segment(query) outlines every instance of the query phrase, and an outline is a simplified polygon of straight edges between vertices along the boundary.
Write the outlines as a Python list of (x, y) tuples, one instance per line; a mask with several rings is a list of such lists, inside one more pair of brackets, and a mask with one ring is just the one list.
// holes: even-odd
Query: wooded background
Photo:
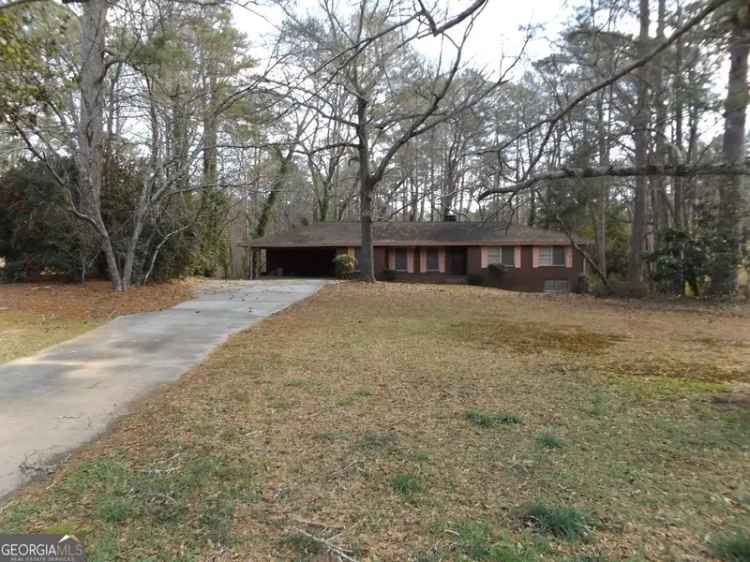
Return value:
[[(133, 284), (194, 273), (246, 277), (249, 265), (241, 243), (269, 232), (321, 221), (361, 221), (363, 238), (360, 269), (365, 280), (372, 280), (371, 221), (440, 221), (451, 212), (461, 220), (493, 220), (548, 228), (593, 239), (594, 246), (583, 248), (603, 290), (734, 296), (748, 264), (747, 123), (750, 4), (746, 1), (605, 0), (572, 3), (562, 34), (549, 38), (549, 55), (534, 60), (524, 49), (497, 59), (496, 69), (479, 68), (466, 58), (466, 45), (489, 0), (476, 0), (449, 11), (442, 2), (357, 0), (354, 4), (326, 0), (302, 8), (280, 1), (272, 6), (283, 16), (270, 45), (238, 31), (231, 11), (254, 8), (221, 1), (151, 0), (99, 0), (62, 4), (47, 0), (18, 0), (0, 4), (0, 249), (6, 280), (25, 279), (45, 271), (83, 280), (89, 275), (108, 275), (117, 291)], [(443, 48), (437, 57), (420, 46), (438, 38)], [(526, 41), (545, 32), (531, 27), (518, 32)]]

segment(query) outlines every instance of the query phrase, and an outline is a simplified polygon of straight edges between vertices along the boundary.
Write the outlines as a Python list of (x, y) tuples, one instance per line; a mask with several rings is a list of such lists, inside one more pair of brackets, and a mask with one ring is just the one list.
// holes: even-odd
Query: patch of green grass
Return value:
[(716, 557), (727, 562), (750, 562), (750, 533), (746, 531), (737, 531), (736, 533), (719, 537), (708, 543), (711, 550)]
[(300, 387), (304, 386), (308, 384), (308, 381), (304, 379), (291, 379), (285, 383), (285, 386), (292, 387)]
[(570, 541), (574, 541), (589, 536), (592, 531), (592, 521), (588, 513), (572, 507), (548, 506), (540, 501), (529, 506), (525, 511), (522, 518), (526, 523), (530, 524), (542, 533), (547, 534)]
[(95, 544), (91, 546), (87, 544), (86, 549), (87, 560), (91, 562), (111, 562), (119, 559), (120, 552), (116, 533), (112, 532), (100, 538)]
[(29, 503), (14, 504), (2, 512), (2, 524), (0, 524), (0, 533), (22, 532), (25, 523), (36, 518), (42, 510), (40, 506), (36, 503), (28, 502)]
[(429, 453), (425, 451), (415, 451), (413, 454), (413, 459), (417, 462), (426, 462), (431, 460), (433, 456)]
[(418, 476), (406, 473), (402, 473), (394, 476), (389, 480), (389, 484), (394, 491), (406, 499), (412, 500), (419, 494), (425, 491), (425, 486), (423, 480)]
[(272, 409), (277, 410), (290, 410), (296, 406), (295, 402), (287, 400), (280, 399), (272, 401), (269, 405)]
[(538, 558), (533, 548), (528, 548), (520, 544), (514, 544), (496, 535), (488, 523), (482, 520), (474, 519), (463, 521), (453, 532), (456, 537), (455, 544), (456, 550), (462, 555), (462, 559), (466, 559), (481, 562), (532, 562), (537, 560)]
[(315, 559), (324, 553), (325, 548), (321, 543), (306, 535), (298, 532), (292, 532), (284, 537), (281, 542), (285, 546), (294, 552), (297, 557), (295, 560), (301, 562)]
[(436, 546), (432, 550), (419, 552), (412, 556), (410, 559), (411, 562), (443, 562), (447, 560)]
[(736, 411), (722, 416), (721, 441), (723, 445), (733, 448), (746, 451), (750, 450), (750, 409), (740, 409)]
[(112, 459), (101, 458), (81, 463), (76, 470), (67, 474), (61, 484), (62, 488), (68, 493), (81, 493), (91, 489), (101, 489), (107, 491), (120, 491), (123, 496), (127, 491), (127, 485), (131, 476), (127, 466)]
[(596, 553), (594, 554), (582, 554), (576, 555), (568, 560), (570, 562), (610, 562), (610, 559), (606, 556), (600, 553)]
[(608, 401), (607, 397), (604, 393), (600, 392), (594, 392), (591, 398), (589, 407), (587, 411), (591, 416), (598, 417), (602, 417), (607, 414), (609, 410), (608, 405)]
[(353, 404), (358, 401), (364, 400), (369, 397), (373, 394), (371, 392), (365, 389), (361, 389), (354, 392), (349, 396), (345, 398), (341, 399), (336, 402), (336, 406), (343, 407), (349, 406)]
[(485, 414), (472, 410), (467, 410), (464, 414), (465, 419), (476, 426), (484, 428), (494, 427), (500, 425), (510, 425), (522, 423), (522, 419), (518, 416), (503, 414)]
[(486, 560), (490, 559), (493, 540), (492, 532), (490, 527), (485, 521), (479, 520), (468, 520), (463, 522), (456, 530), (458, 537), (458, 548), (464, 555), (473, 560)]
[(131, 506), (129, 501), (125, 498), (121, 498), (109, 496), (103, 496), (97, 503), (96, 513), (98, 518), (109, 523), (119, 523), (125, 521), (131, 513)]
[(318, 433), (315, 437), (319, 440), (323, 441), (332, 442), (340, 440), (345, 440), (350, 438), (351, 434), (347, 432), (334, 431), (330, 432), (322, 432)]
[(541, 433), (536, 436), (536, 440), (537, 444), (545, 448), (550, 449), (558, 449), (563, 447), (564, 445), (563, 441), (557, 436), (553, 434), (547, 433)]
[[(168, 553), (168, 549), (180, 545), (185, 559), (190, 559), (207, 544), (228, 545), (231, 541), (235, 501), (250, 501), (247, 493), (252, 472), (249, 466), (234, 464), (210, 455), (180, 462), (170, 456), (166, 460), (156, 461), (148, 468), (128, 466), (125, 462), (106, 457), (83, 462), (67, 473), (49, 493), (46, 499), (47, 508), (62, 513), (68, 512), (73, 501), (85, 493), (97, 497), (94, 506), (79, 508), (78, 520), (65, 521), (73, 534), (81, 535), (93, 519), (99, 522), (90, 537), (83, 537), (93, 552), (92, 560), (115, 560), (117, 555), (117, 540), (111, 540), (127, 528), (129, 534), (143, 534), (143, 544), (135, 540), (127, 546), (129, 559), (148, 560), (168, 560), (179, 558)], [(18, 521), (19, 530), (29, 530), (37, 514), (24, 508), (13, 514), (17, 506), (11, 506), (3, 516)], [(154, 558), (148, 553), (164, 549), (163, 556)]]
[(357, 443), (357, 448), (365, 450), (374, 451), (392, 450), (396, 448), (399, 441), (399, 437), (397, 433), (391, 432), (365, 432)]
[(234, 506), (228, 498), (223, 497), (219, 497), (203, 503), (198, 517), (199, 529), (199, 534), (209, 540), (212, 544), (229, 545), (231, 541), (231, 535), (234, 510)]

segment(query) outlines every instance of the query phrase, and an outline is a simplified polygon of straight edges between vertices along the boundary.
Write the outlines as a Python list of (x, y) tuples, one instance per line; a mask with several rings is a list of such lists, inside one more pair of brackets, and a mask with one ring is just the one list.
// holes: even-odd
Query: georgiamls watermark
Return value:
[(85, 562), (86, 558), (83, 545), (75, 535), (51, 534), (0, 534), (0, 562)]

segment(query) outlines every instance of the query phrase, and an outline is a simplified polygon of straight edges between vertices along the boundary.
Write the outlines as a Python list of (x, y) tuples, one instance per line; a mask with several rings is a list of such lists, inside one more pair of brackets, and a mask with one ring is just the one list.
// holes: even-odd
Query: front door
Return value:
[(466, 248), (459, 248), (447, 247), (447, 273), (454, 275), (466, 275), (467, 265), (467, 257)]

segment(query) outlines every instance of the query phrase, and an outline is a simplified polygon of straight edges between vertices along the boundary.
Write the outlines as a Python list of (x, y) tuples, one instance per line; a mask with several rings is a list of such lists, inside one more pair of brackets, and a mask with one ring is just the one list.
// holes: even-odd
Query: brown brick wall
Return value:
[[(573, 269), (562, 267), (541, 267), (533, 268), (532, 246), (522, 246), (521, 255), (521, 267), (509, 269), (499, 274), (488, 269), (481, 269), (481, 247), (477, 246), (467, 247), (467, 275), (481, 275), (485, 284), (508, 290), (535, 292), (543, 292), (545, 280), (567, 280), (570, 290), (576, 290), (579, 278), (583, 271), (583, 258), (578, 252), (573, 251)], [(439, 282), (450, 280), (455, 281), (456, 277), (445, 273), (431, 272), (420, 272), (419, 248), (414, 248), (414, 263), (415, 273), (398, 272), (394, 275), (395, 279), (408, 281)], [(385, 279), (384, 273), (387, 268), (386, 247), (374, 247), (375, 263), (375, 275), (377, 279)]]
[(480, 272), (486, 284), (504, 289), (531, 292), (543, 292), (545, 280), (567, 280), (571, 291), (576, 290), (579, 278), (583, 271), (583, 263), (582, 256), (574, 250), (573, 255), (573, 268), (554, 266), (533, 267), (532, 246), (523, 246), (521, 253), (521, 268), (515, 268), (506, 270), (499, 274), (487, 269)]

